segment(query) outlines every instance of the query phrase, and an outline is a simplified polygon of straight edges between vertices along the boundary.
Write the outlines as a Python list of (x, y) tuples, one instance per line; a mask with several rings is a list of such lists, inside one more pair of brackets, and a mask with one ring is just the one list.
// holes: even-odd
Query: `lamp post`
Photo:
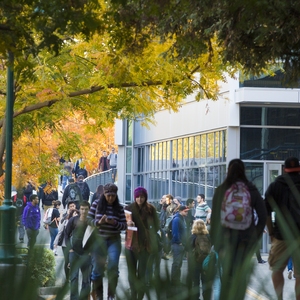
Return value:
[(12, 145), (13, 123), (13, 115), (14, 93), (14, 79), (13, 72), (14, 58), (13, 53), (9, 52), (8, 55), (7, 82), (6, 116), (5, 117), (5, 126), (4, 130), (6, 135), (5, 167), (5, 198), (3, 202), (2, 206), (0, 206), (0, 263), (14, 263), (16, 258), (15, 257), (16, 252), (15, 247), (15, 218), (16, 210), (14, 206), (12, 206), (11, 194), (12, 174)]

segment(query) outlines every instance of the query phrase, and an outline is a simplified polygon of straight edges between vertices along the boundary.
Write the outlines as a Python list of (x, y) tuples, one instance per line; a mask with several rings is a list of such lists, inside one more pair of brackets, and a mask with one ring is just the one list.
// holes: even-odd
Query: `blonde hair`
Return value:
[(200, 234), (204, 235), (205, 234), (209, 234), (209, 233), (205, 224), (203, 220), (199, 219), (197, 220), (195, 220), (193, 224), (191, 232), (193, 233), (191, 234)]

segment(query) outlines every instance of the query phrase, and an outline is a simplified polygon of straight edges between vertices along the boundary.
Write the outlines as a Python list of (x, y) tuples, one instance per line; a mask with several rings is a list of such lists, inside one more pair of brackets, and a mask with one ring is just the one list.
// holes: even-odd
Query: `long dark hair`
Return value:
[(245, 171), (245, 167), (243, 161), (239, 159), (234, 159), (229, 162), (229, 163), (227, 175), (226, 179), (223, 181), (227, 188), (238, 181), (244, 182), (246, 184), (249, 182), (246, 176)]
[[(96, 212), (98, 212), (103, 215), (104, 214), (106, 213), (107, 206), (107, 202), (104, 194), (102, 194), (98, 202)], [(119, 213), (120, 209), (120, 204), (119, 199), (117, 194), (116, 197), (116, 198), (112, 205), (113, 210), (113, 214), (116, 215)]]

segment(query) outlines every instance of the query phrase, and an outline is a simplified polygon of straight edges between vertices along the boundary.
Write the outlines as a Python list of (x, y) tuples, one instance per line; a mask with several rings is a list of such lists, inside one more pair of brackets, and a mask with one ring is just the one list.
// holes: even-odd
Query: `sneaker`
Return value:
[(257, 262), (260, 264), (264, 264), (268, 262), (262, 259), (261, 260)]
[(165, 255), (164, 254), (161, 258), (165, 260), (169, 260), (169, 258)]
[(292, 272), (293, 274), (292, 270), (289, 270), (288, 273), (288, 279), (292, 279)]

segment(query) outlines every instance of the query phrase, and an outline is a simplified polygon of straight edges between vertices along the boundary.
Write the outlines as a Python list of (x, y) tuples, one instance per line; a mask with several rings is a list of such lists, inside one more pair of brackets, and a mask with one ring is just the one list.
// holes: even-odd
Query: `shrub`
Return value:
[(41, 247), (34, 247), (28, 258), (28, 263), (27, 267), (31, 278), (37, 285), (41, 287), (50, 286), (55, 284), (55, 260), (52, 250)]

